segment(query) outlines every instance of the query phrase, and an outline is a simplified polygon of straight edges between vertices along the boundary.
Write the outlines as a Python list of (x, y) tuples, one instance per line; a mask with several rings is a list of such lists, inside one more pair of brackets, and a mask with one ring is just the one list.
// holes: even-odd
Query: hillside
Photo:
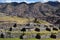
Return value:
[[(43, 17), (45, 21), (48, 20), (50, 21), (47, 21), (54, 24), (58, 19), (59, 21), (60, 17), (60, 5), (59, 7), (60, 3), (60, 2), (56, 2), (58, 1), (54, 2), (48, 1), (50, 2), (42, 3), (39, 2), (33, 3), (28, 4), (24, 2), (20, 3), (13, 2), (11, 3), (0, 3), (0, 12), (3, 13), (4, 13), (4, 15), (10, 16), (14, 16), (26, 18), (31, 18), (29, 17), (34, 18), (43, 19)], [(51, 5), (51, 3), (52, 3), (52, 4)], [(47, 20), (47, 18), (48, 18), (48, 19)], [(52, 19), (49, 19), (50, 18)]]
[[(7, 22), (5, 23), (10, 22), (14, 23), (12, 22), (14, 22), (18, 24), (26, 24), (34, 21), (34, 18), (24, 18), (13, 16), (0, 16), (0, 23), (2, 21), (3, 22)], [(38, 20), (39, 23), (42, 24), (48, 24), (46, 25), (51, 24), (46, 21), (42, 20)]]
[[(0, 40), (4, 40), (1, 38), (5, 38), (3, 39), (7, 40), (5, 39), (10, 40), (11, 37), (11, 40), (20, 40), (22, 37), (23, 40), (27, 39), (28, 40), (36, 40), (34, 39), (38, 40), (36, 39), (40, 40), (38, 39), (42, 40), (46, 39), (47, 40), (60, 40), (60, 2), (56, 2), (58, 1), (54, 2), (48, 1), (50, 2), (42, 3), (41, 2), (31, 3), (29, 4), (24, 2), (20, 3), (13, 2), (11, 3), (0, 3)], [(40, 37), (35, 37), (38, 35)]]

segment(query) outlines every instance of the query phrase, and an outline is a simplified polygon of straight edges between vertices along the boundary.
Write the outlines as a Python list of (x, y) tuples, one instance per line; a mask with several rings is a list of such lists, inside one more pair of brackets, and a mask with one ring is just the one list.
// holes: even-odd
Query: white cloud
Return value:
[(5, 0), (5, 2), (12, 2), (12, 0)]
[(59, 1), (60, 3), (60, 0), (56, 0)]
[(30, 3), (33, 2), (31, 3), (38, 2), (44, 2), (42, 3), (50, 1), (48, 0), (24, 0), (24, 2)]
[(48, 2), (50, 0), (43, 0), (44, 2)]
[(7, 3), (14, 2), (24, 2), (31, 3), (32, 1), (32, 3), (36, 2), (40, 2), (38, 1), (43, 2), (47, 2), (49, 0), (2, 0), (2, 2), (9, 2)]
[(54, 1), (59, 1), (60, 3), (60, 0), (2, 0), (5, 2), (25, 2), (29, 3), (40, 2), (38, 1), (45, 3), (43, 2)]
[(23, 2), (27, 2), (28, 4), (28, 1), (27, 0), (23, 0)]
[(43, 2), (48, 2), (50, 0), (39, 0), (39, 1), (45, 3)]
[(9, 3), (12, 2), (23, 2), (25, 0), (6, 0), (4, 1)]
[(35, 2), (37, 0), (24, 0), (24, 2), (31, 3)]

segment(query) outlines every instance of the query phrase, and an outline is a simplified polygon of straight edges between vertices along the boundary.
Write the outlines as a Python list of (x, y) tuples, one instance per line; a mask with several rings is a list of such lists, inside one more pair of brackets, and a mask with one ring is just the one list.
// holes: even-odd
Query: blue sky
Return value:
[(25, 2), (30, 3), (39, 2), (43, 2), (54, 1), (59, 1), (60, 3), (60, 0), (0, 0), (0, 4), (2, 2)]

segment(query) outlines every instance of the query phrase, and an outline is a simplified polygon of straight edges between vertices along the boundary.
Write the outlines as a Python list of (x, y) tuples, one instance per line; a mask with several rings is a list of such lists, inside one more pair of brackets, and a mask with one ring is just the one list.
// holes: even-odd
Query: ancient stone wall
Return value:
[[(23, 39), (30, 38), (35, 38), (39, 39), (38, 36), (41, 38), (53, 38), (55, 37), (51, 37), (52, 31), (51, 33), (52, 29), (54, 31), (58, 31), (60, 29), (58, 27), (51, 25), (49, 26), (41, 24), (33, 23), (28, 25), (26, 24), (23, 25), (19, 24), (8, 24), (10, 25), (6, 24), (0, 24), (1, 25), (0, 30), (0, 37), (2, 38), (1, 34), (2, 36), (3, 34), (3, 38), (25, 38)], [(57, 37), (55, 38), (60, 38), (60, 33), (59, 33), (55, 35)], [(45, 33), (45, 31), (47, 32), (49, 33)], [(2, 27), (4, 28), (1, 28)], [(35, 32), (37, 33), (34, 33)], [(44, 33), (41, 33), (42, 32)], [(53, 35), (52, 34), (52, 36), (53, 36)]]

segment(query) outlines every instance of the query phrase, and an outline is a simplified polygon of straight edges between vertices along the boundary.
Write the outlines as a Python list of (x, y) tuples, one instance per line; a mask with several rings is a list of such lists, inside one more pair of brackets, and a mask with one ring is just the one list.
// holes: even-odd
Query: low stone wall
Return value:
[[(51, 32), (53, 30), (54, 31), (55, 30), (55, 31), (58, 31), (59, 29), (58, 27), (48, 27), (48, 26), (44, 26), (43, 24), (36, 24), (36, 23), (35, 24), (26, 25), (26, 24), (22, 25), (21, 24), (16, 24), (16, 27), (14, 27), (14, 23), (11, 24), (0, 24), (0, 36), (1, 38), (24, 38), (24, 39), (27, 39), (27, 38), (36, 38), (36, 36), (38, 33), (32, 33), (30, 31), (34, 32), (32, 31), (41, 32), (41, 31), (48, 31), (48, 32)], [(50, 34), (44, 34), (44, 35), (39, 34), (38, 36), (40, 36), (40, 38), (52, 38), (50, 37), (51, 36), (51, 33)], [(60, 33), (56, 34), (56, 38), (60, 38)], [(31, 34), (26, 34), (24, 32), (30, 32)], [(53, 28), (56, 28), (56, 29), (53, 30)], [(1, 35), (3, 35), (3, 37), (1, 37)], [(46, 28), (49, 28), (46, 30)], [(24, 30), (22, 31), (22, 29)], [(57, 28), (58, 30), (56, 30)], [(15, 31), (16, 33), (14, 33)], [(51, 31), (48, 30), (51, 30)], [(23, 32), (23, 31), (25, 31)], [(24, 28), (24, 29), (23, 28)], [(36, 28), (37, 28), (37, 29)], [(35, 29), (36, 29), (36, 30)], [(17, 32), (16, 31), (17, 31)], [(13, 32), (13, 33), (12, 33)], [(22, 32), (22, 33), (21, 33)]]

